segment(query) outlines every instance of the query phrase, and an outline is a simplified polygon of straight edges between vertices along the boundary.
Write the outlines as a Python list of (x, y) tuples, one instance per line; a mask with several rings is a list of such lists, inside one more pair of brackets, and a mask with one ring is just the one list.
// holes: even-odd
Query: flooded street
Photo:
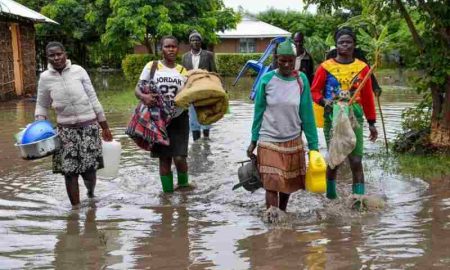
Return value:
[[(428, 181), (397, 174), (387, 168), (395, 166), (394, 158), (385, 159), (376, 154), (384, 150), (381, 120), (377, 124), (380, 137), (375, 145), (365, 140), (365, 151), (371, 154), (364, 161), (368, 193), (385, 198), (387, 204), (383, 210), (360, 213), (351, 210), (343, 203), (351, 191), (351, 175), (344, 167), (338, 179), (339, 200), (330, 203), (324, 196), (301, 191), (294, 193), (288, 207), (289, 217), (286, 223), (274, 226), (263, 222), (264, 204), (264, 193), (261, 189), (252, 194), (243, 189), (230, 190), (237, 180), (238, 161), (246, 160), (245, 151), (249, 142), (253, 106), (247, 98), (252, 80), (242, 80), (235, 89), (230, 86), (233, 79), (226, 79), (226, 86), (231, 96), (231, 112), (212, 127), (210, 140), (190, 141), (188, 161), (191, 181), (197, 187), (190, 191), (179, 191), (172, 194), (162, 194), (156, 159), (150, 159), (149, 153), (138, 149), (124, 132), (134, 106), (104, 105), (114, 138), (122, 143), (122, 156), (119, 177), (114, 179), (101, 179), (97, 182), (96, 197), (92, 202), (88, 200), (80, 180), (82, 207), (78, 210), (71, 210), (62, 175), (51, 174), (51, 157), (33, 161), (22, 161), (13, 145), (13, 134), (32, 120), (35, 103), (25, 100), (0, 103), (0, 269), (272, 269), (450, 269), (450, 252), (446, 251), (450, 238), (450, 177)], [(420, 98), (408, 87), (384, 86), (381, 101), (389, 140), (393, 139), (401, 129), (401, 110), (413, 105)], [(125, 84), (122, 76), (102, 74), (92, 78), (102, 101), (123, 95), (134, 97), (132, 84)], [(320, 145), (322, 154), (327, 149), (320, 129)], [(385, 85), (393, 82), (381, 80)]]

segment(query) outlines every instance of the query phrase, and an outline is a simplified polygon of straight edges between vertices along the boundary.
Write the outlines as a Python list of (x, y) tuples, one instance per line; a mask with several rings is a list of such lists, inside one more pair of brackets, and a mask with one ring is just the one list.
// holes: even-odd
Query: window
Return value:
[(239, 48), (240, 53), (252, 53), (256, 52), (256, 39), (247, 38), (243, 38), (241, 39), (240, 40), (240, 50)]

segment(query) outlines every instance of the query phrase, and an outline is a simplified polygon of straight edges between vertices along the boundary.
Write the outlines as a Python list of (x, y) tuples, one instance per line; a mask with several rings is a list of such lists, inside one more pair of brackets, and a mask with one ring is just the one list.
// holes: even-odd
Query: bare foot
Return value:
[(283, 211), (276, 207), (272, 206), (268, 209), (267, 209), (264, 215), (264, 221), (269, 223), (276, 224), (284, 222), (287, 218), (287, 216), (286, 212)]

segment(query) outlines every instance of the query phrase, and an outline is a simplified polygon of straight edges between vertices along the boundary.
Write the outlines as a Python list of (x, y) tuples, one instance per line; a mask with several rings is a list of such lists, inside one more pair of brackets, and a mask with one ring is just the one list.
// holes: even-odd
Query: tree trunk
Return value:
[(148, 54), (153, 54), (152, 46), (150, 41), (148, 32), (146, 32), (144, 40), (144, 45), (146, 46)]
[(441, 91), (440, 86), (438, 85), (434, 85), (431, 87), (433, 102), (433, 109), (431, 123), (431, 128), (430, 141), (433, 146), (440, 148), (446, 148), (450, 149), (450, 76), (447, 76), (446, 82), (443, 86), (445, 87), (445, 91)]
[(157, 56), (158, 54), (158, 40), (155, 38), (153, 38), (152, 41), (153, 41), (154, 49), (154, 55)]
[(424, 46), (422, 41), (414, 24), (409, 14), (401, 0), (395, 0), (396, 3), (399, 9), (399, 11), (404, 18), (411, 33), (414, 41), (418, 47), (420, 51), (421, 55), (422, 54), (424, 50)]
[[(444, 149), (450, 149), (450, 76), (447, 76), (445, 83), (441, 85), (435, 84), (430, 85), (433, 100), (432, 111), (430, 141), (433, 147)], [(395, 0), (401, 14), (404, 18), (415, 42), (419, 49), (422, 55), (425, 49), (421, 38), (418, 33), (416, 28), (409, 14), (401, 0)], [(440, 35), (447, 44), (450, 40), (450, 36), (447, 34), (448, 28), (444, 31), (441, 29), (437, 29)], [(434, 15), (424, 1), (419, 1), (419, 7), (426, 9), (431, 17)], [(442, 89), (443, 86), (446, 89)]]

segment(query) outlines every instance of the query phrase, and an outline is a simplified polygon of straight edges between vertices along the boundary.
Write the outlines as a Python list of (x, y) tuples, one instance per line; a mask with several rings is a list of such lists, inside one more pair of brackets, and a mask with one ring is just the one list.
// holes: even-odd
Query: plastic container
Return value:
[(54, 136), (38, 141), (27, 144), (22, 144), (16, 143), (15, 146), (19, 149), (21, 157), (26, 160), (30, 160), (42, 158), (48, 156), (52, 154), (60, 148), (61, 143), (58, 135), (54, 135)]
[(309, 151), (309, 163), (306, 175), (305, 185), (307, 190), (314, 193), (326, 193), (326, 168), (327, 166), (325, 160), (321, 154), (317, 151)]
[(21, 144), (27, 144), (43, 140), (51, 137), (57, 134), (56, 129), (55, 131), (50, 121), (44, 120), (40, 120), (34, 122), (27, 126), (24, 133), (23, 134)]
[(98, 176), (105, 178), (117, 178), (120, 161), (121, 153), (121, 143), (114, 140), (110, 142), (102, 141), (102, 151), (104, 163), (104, 168), (99, 170), (98, 171)]
[(324, 124), (324, 108), (321, 106), (315, 103), (313, 103), (314, 117), (315, 117), (316, 127), (319, 128), (323, 128)]

